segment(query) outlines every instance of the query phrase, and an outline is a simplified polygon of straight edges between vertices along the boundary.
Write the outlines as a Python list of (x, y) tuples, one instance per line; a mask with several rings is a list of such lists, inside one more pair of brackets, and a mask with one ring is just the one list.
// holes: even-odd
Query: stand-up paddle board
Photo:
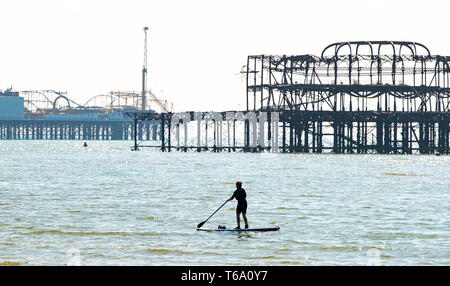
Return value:
[(244, 229), (246, 228), (236, 229), (225, 229), (221, 228), (213, 229), (207, 229), (197, 228), (197, 231), (208, 231), (212, 232), (219, 231), (242, 232), (250, 232), (248, 231), (255, 232), (259, 232), (276, 231), (280, 230), (280, 227), (276, 226), (277, 227), (267, 228), (250, 228)]

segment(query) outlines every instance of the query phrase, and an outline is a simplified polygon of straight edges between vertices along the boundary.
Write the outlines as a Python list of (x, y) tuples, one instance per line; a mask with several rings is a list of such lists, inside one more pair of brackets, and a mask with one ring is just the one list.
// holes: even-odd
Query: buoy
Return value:
[(440, 156), (440, 152), (436, 152), (435, 154), (436, 156)]
[(85, 141), (83, 147), (88, 147), (86, 142)]

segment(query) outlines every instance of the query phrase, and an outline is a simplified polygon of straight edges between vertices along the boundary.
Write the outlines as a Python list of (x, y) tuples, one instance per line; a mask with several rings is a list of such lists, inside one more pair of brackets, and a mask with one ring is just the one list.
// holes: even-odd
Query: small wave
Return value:
[(57, 230), (37, 230), (30, 233), (31, 234), (37, 235), (46, 234), (57, 234), (66, 235), (83, 236), (87, 236), (94, 235), (92, 236), (99, 235), (122, 235), (126, 233), (120, 232), (69, 232)]
[(4, 242), (6, 243), (2, 243), (2, 245), (9, 246), (15, 246), (18, 244), (11, 242)]
[(409, 238), (430, 239), (436, 239), (441, 237), (440, 235), (436, 234), (417, 233), (399, 232), (373, 232), (363, 235), (363, 237), (365, 237), (373, 239), (378, 239), (382, 238), (387, 240), (391, 239), (404, 238)]
[(32, 230), (36, 228), (33, 226), (17, 226), (15, 228), (19, 229), (23, 229)]
[(275, 209), (284, 210), (289, 210), (287, 211), (292, 210), (299, 210), (299, 208), (295, 207), (285, 207), (281, 206)]
[(137, 220), (156, 220), (157, 218), (153, 216), (148, 216), (150, 217), (138, 217)]
[(270, 255), (268, 256), (260, 256), (250, 257), (246, 257), (246, 259), (274, 259), (277, 257)]
[(313, 244), (312, 243), (305, 241), (291, 239), (287, 239), (286, 242), (296, 244), (309, 245)]
[(168, 233), (162, 233), (154, 232), (148, 233), (150, 232), (145, 232), (143, 233), (133, 233), (133, 235), (144, 236), (165, 236), (170, 234)]
[(382, 255), (381, 253), (380, 258), (385, 259), (393, 258), (394, 257), (389, 255), (383, 254)]
[(75, 232), (71, 231), (49, 230), (38, 230), (27, 233), (32, 235), (51, 234), (62, 235), (83, 236), (130, 236), (134, 235), (143, 236), (156, 236), (167, 235), (167, 233), (154, 233), (146, 232), (142, 233), (124, 232), (115, 231), (107, 232), (84, 231)]
[(223, 249), (223, 246), (219, 245), (208, 245), (210, 246), (206, 246), (203, 248), (208, 249)]
[(344, 246), (332, 245), (334, 246), (325, 247), (321, 247), (318, 249), (323, 250), (333, 250), (340, 251), (351, 250), (355, 250), (360, 251), (361, 249), (360, 247), (356, 246)]
[(280, 264), (289, 265), (302, 265), (304, 264), (299, 262), (293, 261), (280, 261)]
[(3, 261), (5, 262), (0, 262), (0, 266), (19, 266), (23, 264), (19, 262), (9, 261)]
[(184, 255), (189, 254), (192, 252), (187, 252), (179, 250), (161, 249), (147, 249), (146, 252), (160, 254), (175, 254)]
[(203, 255), (214, 255), (223, 256), (227, 256), (230, 254), (226, 253), (210, 252), (205, 251), (200, 253)]

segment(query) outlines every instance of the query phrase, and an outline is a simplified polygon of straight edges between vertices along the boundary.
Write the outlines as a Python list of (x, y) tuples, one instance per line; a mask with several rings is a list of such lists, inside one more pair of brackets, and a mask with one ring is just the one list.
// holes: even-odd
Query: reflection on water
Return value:
[[(163, 153), (151, 151), (130, 152), (130, 142), (91, 141), (88, 148), (82, 148), (82, 142), (42, 141), (0, 141), (0, 265), (298, 265), (367, 265), (372, 263), (386, 265), (449, 265), (449, 189), (450, 160), (448, 156), (423, 156), (349, 155), (206, 153)], [(264, 233), (250, 232), (197, 232), (195, 226), (206, 218), (231, 195), (236, 180), (242, 180), (248, 196), (248, 218), (251, 227), (281, 226), (281, 231)], [(228, 203), (206, 223), (204, 227), (213, 228), (220, 224), (235, 226), (235, 201)]]

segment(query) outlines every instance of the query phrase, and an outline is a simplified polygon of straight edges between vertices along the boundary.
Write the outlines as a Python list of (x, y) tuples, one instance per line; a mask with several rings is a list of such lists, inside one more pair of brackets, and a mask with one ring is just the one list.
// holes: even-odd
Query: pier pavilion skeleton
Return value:
[[(424, 45), (412, 42), (382, 41), (332, 43), (324, 49), (320, 56), (308, 55), (287, 56), (269, 55), (248, 56), (246, 68), (246, 111), (214, 113), (190, 113), (149, 115), (161, 117), (162, 130), (167, 129), (167, 135), (163, 135), (162, 150), (170, 149), (170, 139), (174, 126), (177, 139), (180, 124), (184, 125), (186, 138), (182, 150), (192, 148), (202, 150), (200, 141), (201, 120), (207, 120), (202, 132), (207, 134), (208, 117), (213, 118), (214, 130), (221, 130), (222, 122), (227, 122), (228, 130), (231, 123), (242, 122), (244, 139), (240, 148), (235, 145), (236, 128), (232, 128), (233, 134), (227, 133), (229, 143), (232, 135), (234, 144), (226, 146), (220, 144), (221, 136), (213, 141), (213, 150), (234, 150), (239, 149), (245, 151), (270, 150), (274, 152), (321, 152), (331, 151), (335, 153), (399, 153), (410, 154), (416, 152), (427, 154), (436, 152), (449, 153), (450, 95), (450, 57), (434, 55)], [(188, 146), (188, 121), (198, 121), (197, 146)], [(146, 119), (145, 115), (139, 115), (134, 121)], [(208, 140), (202, 145), (208, 149)], [(135, 149), (139, 146), (135, 140)]]

